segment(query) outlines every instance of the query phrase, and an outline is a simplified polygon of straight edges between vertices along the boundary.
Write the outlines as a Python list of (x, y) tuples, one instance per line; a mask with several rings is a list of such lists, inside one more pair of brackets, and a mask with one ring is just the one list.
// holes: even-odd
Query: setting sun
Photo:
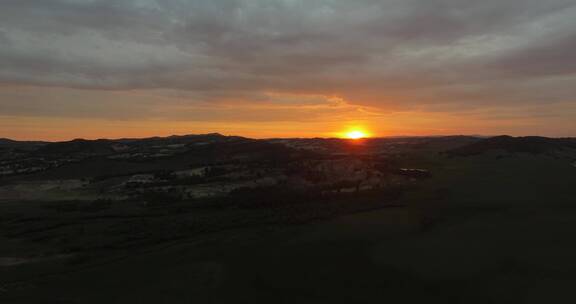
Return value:
[(363, 131), (357, 130), (353, 130), (346, 133), (345, 132), (345, 137), (351, 139), (359, 139), (363, 138), (368, 137), (367, 133)]

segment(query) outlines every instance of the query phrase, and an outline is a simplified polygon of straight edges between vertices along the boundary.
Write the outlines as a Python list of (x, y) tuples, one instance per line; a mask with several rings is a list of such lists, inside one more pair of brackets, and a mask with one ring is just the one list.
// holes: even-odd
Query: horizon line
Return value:
[[(95, 141), (102, 140), (116, 141), (125, 140), (141, 140), (159, 138), (181, 137), (190, 136), (211, 136), (238, 137), (247, 139), (260, 140), (286, 140), (309, 139), (319, 139), (330, 140), (334, 139), (345, 140), (351, 140), (347, 138), (330, 136), (324, 137), (319, 136), (311, 137), (269, 137), (257, 138), (238, 135), (224, 134), (217, 132), (210, 133), (200, 133), (196, 134), (192, 133), (184, 134), (176, 134), (164, 136), (154, 135), (156, 136), (136, 137), (106, 138), (86, 138), (80, 137), (62, 140), (23, 139), (14, 139), (6, 137), (0, 137), (0, 140), (6, 140), (18, 142), (35, 142), (50, 143), (69, 142), (77, 140)], [(437, 137), (469, 137), (488, 138), (500, 136), (523, 137), (533, 137), (556, 138), (576, 138), (571, 136), (552, 136), (530, 135), (510, 135), (506, 134), (492, 135), (470, 134), (445, 134), (441, 135), (400, 135), (378, 136), (374, 136), (363, 138), (361, 140), (385, 139), (402, 138), (430, 138)]]

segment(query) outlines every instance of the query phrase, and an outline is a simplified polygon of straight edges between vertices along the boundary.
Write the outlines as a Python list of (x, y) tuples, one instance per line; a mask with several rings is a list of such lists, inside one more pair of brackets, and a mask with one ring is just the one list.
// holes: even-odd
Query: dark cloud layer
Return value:
[[(488, 0), (482, 1), (442, 0), (164, 0), (1, 0), (0, 5), (0, 82), (3, 86), (18, 85), (45, 87), (78, 88), (90, 90), (142, 90), (157, 89), (185, 91), (189, 102), (219, 102), (222, 96), (241, 95), (247, 103), (268, 92), (334, 96), (345, 98), (348, 103), (379, 108), (383, 110), (422, 109), (433, 111), (460, 111), (485, 107), (522, 107), (528, 105), (557, 105), (559, 112), (564, 104), (575, 102), (576, 60), (576, 3), (572, 0)], [(21, 113), (25, 109), (34, 115), (33, 101), (25, 107), (9, 104), (20, 102), (0, 94), (0, 109)], [(137, 106), (137, 101), (129, 101), (130, 106)]]

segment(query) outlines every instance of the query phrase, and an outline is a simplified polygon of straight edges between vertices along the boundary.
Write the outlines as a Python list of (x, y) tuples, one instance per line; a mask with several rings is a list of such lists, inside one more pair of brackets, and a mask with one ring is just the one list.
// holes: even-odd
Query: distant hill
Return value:
[(216, 133), (192, 135), (179, 135), (164, 137), (109, 139), (86, 140), (78, 139), (62, 142), (16, 141), (0, 137), (0, 150), (9, 151), (15, 149), (34, 157), (75, 157), (79, 159), (89, 156), (112, 156), (130, 155), (155, 158), (189, 153), (202, 154), (206, 157), (216, 157), (248, 158), (258, 155), (275, 158), (281, 157), (286, 153), (292, 153), (296, 150), (334, 154), (357, 154), (400, 153), (411, 151), (419, 151), (423, 153), (432, 153), (443, 152), (451, 156), (463, 156), (476, 155), (495, 150), (511, 153), (525, 153), (540, 154), (564, 151), (576, 153), (576, 138), (551, 138), (532, 136), (524, 137), (499, 136), (488, 138), (469, 136), (401, 137), (371, 138), (358, 142), (335, 138), (297, 138), (258, 140), (236, 136), (227, 136)]
[[(229, 142), (245, 140), (243, 137), (227, 136), (215, 133), (211, 134), (174, 136), (164, 137), (112, 139), (99, 139), (95, 140), (77, 139), (61, 142), (45, 143), (38, 148), (33, 154), (40, 155), (70, 155), (74, 154), (97, 155), (108, 155), (116, 153), (119, 146), (123, 146), (128, 149), (134, 149), (139, 150), (147, 148), (174, 145), (180, 145), (184, 146), (198, 144), (205, 144), (225, 142)], [(13, 145), (23, 142), (12, 141)]]
[(536, 154), (555, 153), (565, 151), (576, 151), (576, 138), (552, 138), (532, 136), (524, 137), (501, 136), (497, 136), (452, 149), (447, 151), (446, 154), (452, 156), (467, 156), (483, 154), (489, 151), (494, 151), (498, 150), (510, 153), (525, 153)]
[(34, 149), (42, 146), (48, 144), (47, 142), (37, 141), (18, 141), (5, 138), (0, 138), (0, 148), (15, 149)]
[(195, 167), (223, 163), (282, 162), (314, 154), (306, 151), (301, 151), (282, 145), (259, 140), (216, 134), (206, 135), (195, 135), (148, 138), (144, 139), (94, 140), (77, 139), (72, 141), (52, 143), (43, 146), (30, 154), (36, 158), (44, 158), (53, 162), (58, 161), (57, 165), (32, 174), (27, 174), (23, 178), (32, 180), (37, 179), (64, 179), (89, 178), (107, 176), (114, 176), (162, 170), (183, 170)]
[(65, 154), (81, 153), (92, 154), (108, 154), (114, 152), (112, 147), (113, 143), (112, 141), (103, 139), (95, 140), (76, 139), (71, 141), (51, 143), (44, 146), (35, 151), (36, 154), (44, 155)]
[(269, 142), (283, 144), (293, 148), (323, 152), (324, 153), (336, 153), (353, 154), (357, 153), (364, 154), (395, 153), (399, 153), (417, 150), (423, 153), (436, 153), (477, 142), (483, 139), (475, 136), (416, 136), (412, 137), (406, 136), (401, 137), (368, 138), (358, 141), (350, 141), (349, 139), (335, 138), (300, 138), (270, 139)]
[(246, 140), (247, 138), (236, 136), (227, 136), (217, 133), (211, 133), (207, 134), (181, 135), (174, 135), (166, 137), (135, 138), (127, 138), (112, 140), (118, 143), (142, 145), (158, 144), (162, 145), (171, 144), (183, 144), (200, 143), (198, 142), (207, 143), (214, 142), (233, 141), (237, 141)]

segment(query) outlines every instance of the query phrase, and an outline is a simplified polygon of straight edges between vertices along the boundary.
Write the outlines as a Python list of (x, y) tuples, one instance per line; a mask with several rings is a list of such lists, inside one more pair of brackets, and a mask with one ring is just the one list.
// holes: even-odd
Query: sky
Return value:
[(178, 0), (0, 0), (0, 136), (16, 139), (64, 140), (76, 138), (107, 138), (161, 136), (177, 134), (221, 133), (259, 138), (278, 137), (317, 137), (336, 136), (346, 130), (358, 128), (377, 136), (469, 134), (506, 135), (576, 136), (576, 0)]

